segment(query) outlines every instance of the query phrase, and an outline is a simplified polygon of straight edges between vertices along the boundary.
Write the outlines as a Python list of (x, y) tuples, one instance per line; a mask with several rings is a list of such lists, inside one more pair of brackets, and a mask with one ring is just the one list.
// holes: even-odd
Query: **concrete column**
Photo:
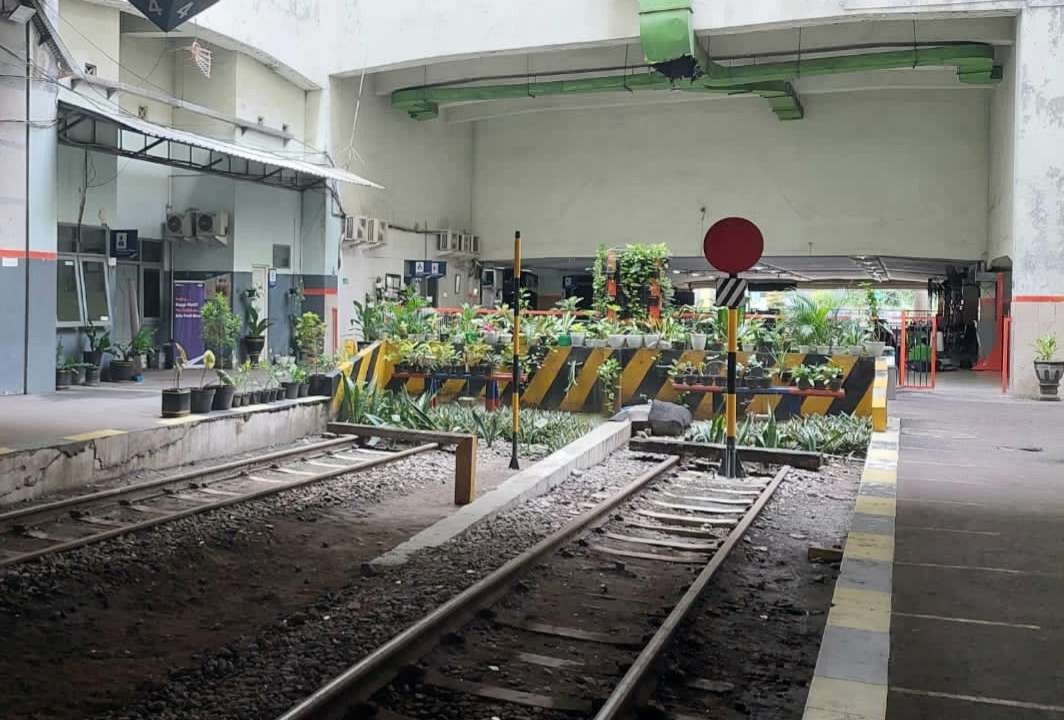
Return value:
[(1064, 73), (1059, 72), (1064, 65), (1064, 6), (1038, 7), (1027, 6), (1018, 19), (1015, 62), (1014, 167), (1012, 228), (1013, 242), (1013, 276), (1011, 366), (1011, 391), (1030, 396), (1038, 392), (1032, 367), (1034, 338), (1053, 331), (1064, 346)]

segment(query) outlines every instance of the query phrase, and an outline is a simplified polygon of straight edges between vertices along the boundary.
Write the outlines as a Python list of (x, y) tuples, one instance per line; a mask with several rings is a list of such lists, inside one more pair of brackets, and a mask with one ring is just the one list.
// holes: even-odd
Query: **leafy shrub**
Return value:
[[(864, 456), (871, 438), (872, 428), (870, 418), (845, 415), (813, 415), (796, 417), (784, 422), (778, 422), (770, 416), (767, 420), (746, 419), (737, 429), (737, 443), (742, 446), (805, 450), (830, 454)], [(695, 442), (720, 444), (725, 440), (725, 424), (723, 415), (717, 415), (713, 420), (694, 422), (688, 432), (685, 439)]]

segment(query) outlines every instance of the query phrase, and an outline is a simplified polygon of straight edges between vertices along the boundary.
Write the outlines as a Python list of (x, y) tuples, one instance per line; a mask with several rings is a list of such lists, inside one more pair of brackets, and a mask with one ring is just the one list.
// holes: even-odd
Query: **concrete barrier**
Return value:
[(451, 515), (428, 527), (373, 561), (376, 565), (396, 565), (405, 563), (409, 556), (423, 548), (439, 546), (455, 537), (476, 523), (502, 512), (527, 499), (546, 493), (569, 477), (572, 471), (585, 469), (604, 461), (612, 453), (626, 444), (631, 436), (631, 425), (627, 422), (606, 422), (572, 443), (514, 475), (497, 487)]
[(39, 448), (15, 451), (0, 456), (0, 505), (35, 499), (51, 493), (113, 479), (141, 470), (171, 470), (187, 464), (256, 450), (297, 440), (307, 435), (324, 432), (329, 418), (328, 400), (324, 398), (310, 398), (281, 404), (262, 405), (204, 416), (190, 416), (160, 423), (154, 428), (124, 431), (107, 431), (96, 437)]

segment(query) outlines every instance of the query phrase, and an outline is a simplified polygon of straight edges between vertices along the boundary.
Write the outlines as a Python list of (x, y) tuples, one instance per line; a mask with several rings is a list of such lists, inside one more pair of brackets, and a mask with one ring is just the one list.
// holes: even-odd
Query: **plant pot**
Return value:
[(247, 357), (253, 365), (258, 364), (260, 355), (265, 345), (265, 336), (245, 336), (243, 340)]
[(299, 386), (298, 397), (307, 397), (309, 394), (310, 385), (309, 382), (301, 382)]
[(606, 345), (606, 340), (603, 338), (587, 338), (585, 341), (585, 346), (592, 349), (597, 348), (604, 348)]
[(236, 392), (234, 394), (233, 401), (231, 407), (233, 409), (238, 408), (243, 406), (244, 400), (244, 393)]
[(840, 378), (834, 378), (828, 381), (828, 388), (833, 391), (837, 391), (841, 389), (843, 382), (843, 378), (839, 377)]
[(98, 350), (91, 350), (87, 351), (83, 351), (82, 356), (84, 363), (99, 367), (101, 364), (103, 352)]
[(506, 346), (512, 345), (513, 337), (512, 333), (507, 332), (503, 332), (498, 334), (498, 344)]
[(322, 373), (316, 373), (310, 376), (310, 395), (333, 397), (335, 394), (340, 382), (340, 374), (338, 370), (328, 374)]
[(640, 349), (643, 345), (643, 335), (627, 335), (625, 338), (625, 347), (632, 349)]
[(816, 389), (821, 390), (825, 388), (824, 380), (818, 379), (813, 381), (813, 387)]
[(808, 345), (800, 345), (796, 347), (796, 352), (802, 354), (808, 354), (812, 352), (812, 347)]
[(201, 388), (194, 388), (190, 390), (191, 396), (191, 412), (197, 414), (207, 414), (211, 412), (215, 391), (215, 387), (205, 387)]
[(854, 356), (860, 356), (863, 350), (863, 345), (854, 345), (846, 347), (846, 354)]
[(810, 390), (813, 386), (812, 382), (806, 378), (801, 378), (796, 381), (797, 387), (802, 390)]
[(101, 376), (101, 372), (100, 367), (96, 365), (85, 368), (84, 380), (84, 384), (90, 386), (95, 386), (100, 384)]
[(707, 335), (702, 333), (692, 333), (690, 336), (690, 342), (692, 350), (701, 351), (705, 351), (707, 340)]
[(817, 346), (815, 349), (817, 354), (825, 356), (832, 356), (832, 346)]
[(56, 390), (66, 389), (70, 386), (72, 375), (70, 369), (60, 369), (56, 368), (56, 377), (55, 386)]
[(1034, 361), (1035, 373), (1039, 383), (1041, 400), (1054, 401), (1059, 401), (1059, 387), (1064, 371), (1064, 361)]
[(188, 415), (191, 409), (191, 393), (189, 388), (172, 388), (162, 390), (162, 405), (161, 409), (162, 417), (167, 418), (180, 417)]
[(708, 343), (705, 349), (709, 352), (720, 353), (724, 352), (725, 348), (723, 344), (719, 342), (714, 342), (712, 343)]
[(219, 385), (214, 386), (215, 394), (212, 404), (212, 410), (219, 411), (230, 410), (233, 405), (235, 394), (235, 387), (231, 385)]
[(300, 383), (295, 381), (283, 381), (282, 383), (286, 399), (294, 399), (298, 398), (299, 394)]
[(85, 368), (81, 367), (70, 368), (70, 383), (73, 385), (80, 385), (84, 383), (85, 373)]
[(130, 360), (116, 360), (111, 361), (109, 368), (109, 379), (113, 382), (122, 382), (132, 380), (136, 373), (136, 367), (134, 361)]
[(570, 347), (572, 344), (572, 339), (571, 335), (564, 334), (557, 336), (557, 345), (560, 347)]
[(581, 347), (585, 346), (586, 338), (586, 333), (570, 333), (571, 342), (573, 347)]
[(625, 347), (626, 336), (612, 334), (607, 336), (607, 343), (610, 348), (615, 349), (619, 349)]
[(496, 331), (491, 332), (485, 332), (483, 335), (483, 339), (485, 343), (489, 345), (494, 345), (497, 341), (500, 334)]
[(661, 334), (645, 334), (642, 336), (643, 346), (649, 348), (653, 348), (657, 345), (661, 338)]
[(864, 351), (864, 354), (874, 357), (878, 357), (882, 355), (887, 343), (880, 341), (869, 341), (864, 343), (863, 347)]

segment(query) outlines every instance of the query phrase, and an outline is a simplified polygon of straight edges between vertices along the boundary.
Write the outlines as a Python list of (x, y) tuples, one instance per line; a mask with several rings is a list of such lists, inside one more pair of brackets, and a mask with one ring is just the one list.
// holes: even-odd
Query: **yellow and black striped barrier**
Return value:
[[(622, 403), (629, 404), (657, 399), (686, 404), (697, 419), (708, 419), (723, 411), (724, 395), (687, 393), (682, 397), (673, 387), (667, 371), (675, 360), (700, 364), (710, 352), (690, 350), (622, 349), (570, 347), (554, 347), (530, 376), (520, 398), (522, 405), (575, 412), (601, 412), (603, 393), (596, 371), (607, 358), (618, 357), (621, 362), (620, 390)], [(818, 366), (832, 361), (843, 370), (843, 398), (755, 394), (743, 411), (774, 415), (780, 420), (799, 415), (855, 413), (862, 416), (872, 416), (873, 387), (876, 374), (875, 357), (787, 353), (782, 364), (787, 369), (803, 364)], [(412, 394), (420, 394), (426, 388), (423, 378), (393, 379), (394, 366), (388, 361), (386, 352), (378, 351), (366, 367), (366, 375), (392, 390), (404, 387)], [(463, 379), (449, 379), (443, 382), (438, 398), (444, 403), (464, 394), (483, 398), (487, 382), (473, 377), (469, 382)], [(500, 401), (507, 405), (512, 391), (510, 381), (499, 381)], [(738, 352), (738, 361), (745, 364), (752, 353)], [(775, 378), (774, 385), (786, 385)]]

